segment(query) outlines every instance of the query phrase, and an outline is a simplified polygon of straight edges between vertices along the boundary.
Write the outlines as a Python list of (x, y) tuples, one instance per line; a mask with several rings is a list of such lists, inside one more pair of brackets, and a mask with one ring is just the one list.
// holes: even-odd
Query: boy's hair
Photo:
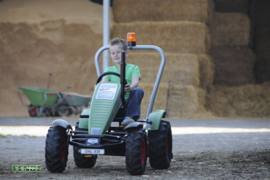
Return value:
[(115, 38), (110, 41), (110, 46), (117, 45), (123, 46), (122, 47), (125, 52), (127, 49), (127, 45), (125, 40), (120, 38)]

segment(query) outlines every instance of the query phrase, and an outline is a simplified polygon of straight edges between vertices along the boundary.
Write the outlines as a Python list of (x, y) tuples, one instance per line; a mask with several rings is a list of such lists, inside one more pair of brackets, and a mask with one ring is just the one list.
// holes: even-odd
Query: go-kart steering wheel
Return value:
[[(114, 75), (119, 77), (120, 79), (120, 74), (115, 72), (104, 72), (106, 73), (102, 73), (98, 78), (96, 82), (97, 85), (100, 81), (101, 81), (104, 76), (109, 75)], [(128, 84), (127, 83), (126, 79), (125, 81), (124, 79), (124, 85)]]

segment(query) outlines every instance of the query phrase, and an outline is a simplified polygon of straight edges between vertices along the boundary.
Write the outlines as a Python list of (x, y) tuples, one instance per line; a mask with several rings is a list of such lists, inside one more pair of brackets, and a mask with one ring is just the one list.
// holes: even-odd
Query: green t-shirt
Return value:
[[(136, 65), (130, 64), (126, 64), (126, 75), (125, 77), (128, 84), (131, 84), (132, 82), (133, 75), (134, 76), (139, 76), (137, 77), (141, 78), (140, 73), (139, 67)], [(107, 75), (103, 77), (106, 78), (111, 82), (121, 83), (120, 82), (120, 78), (118, 76), (112, 75)], [(114, 66), (113, 66), (106, 68), (104, 72), (115, 72), (120, 74), (120, 71), (118, 70), (116, 65)], [(129, 93), (126, 93), (125, 95), (125, 99), (127, 99), (129, 97)]]

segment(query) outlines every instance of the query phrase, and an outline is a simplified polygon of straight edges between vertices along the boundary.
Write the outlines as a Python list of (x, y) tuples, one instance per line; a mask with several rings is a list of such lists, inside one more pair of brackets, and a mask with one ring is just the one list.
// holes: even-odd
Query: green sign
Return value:
[(41, 171), (39, 170), (43, 167), (41, 166), (35, 165), (37, 166), (32, 165), (30, 166), (21, 165), (17, 166), (12, 166), (12, 170), (15, 172), (34, 172)]

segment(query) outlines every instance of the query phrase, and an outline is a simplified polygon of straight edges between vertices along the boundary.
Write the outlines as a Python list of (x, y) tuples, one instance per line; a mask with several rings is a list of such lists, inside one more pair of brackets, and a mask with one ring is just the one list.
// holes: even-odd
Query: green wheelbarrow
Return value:
[[(22, 86), (18, 88), (18, 94), (22, 104), (24, 106), (28, 109), (28, 114), (29, 112), (30, 117), (43, 116), (68, 116), (72, 114), (76, 114), (81, 113), (84, 108), (88, 107), (91, 100), (91, 96), (76, 94), (78, 93), (73, 93), (59, 92), (48, 89), (47, 89), (40, 87), (28, 87)], [(30, 102), (30, 106), (25, 104), (21, 95), (21, 90)]]

